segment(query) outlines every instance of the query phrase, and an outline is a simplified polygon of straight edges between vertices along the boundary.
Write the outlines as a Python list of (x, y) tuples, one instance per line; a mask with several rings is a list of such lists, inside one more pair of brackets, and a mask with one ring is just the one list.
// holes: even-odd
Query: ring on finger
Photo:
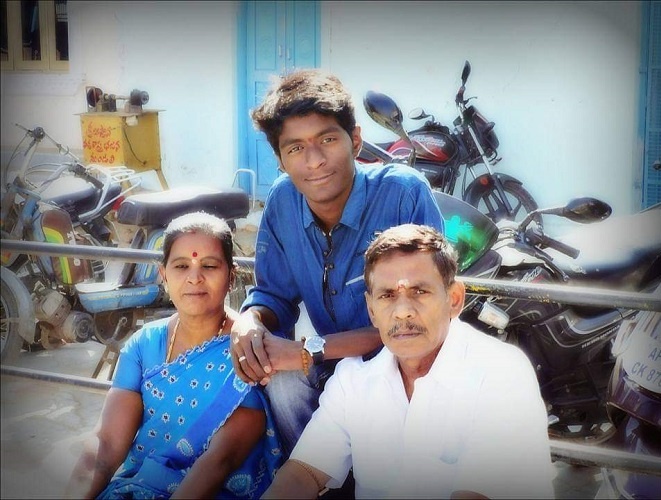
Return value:
[(238, 358), (238, 362), (240, 363), (246, 360), (246, 356), (241, 356)]

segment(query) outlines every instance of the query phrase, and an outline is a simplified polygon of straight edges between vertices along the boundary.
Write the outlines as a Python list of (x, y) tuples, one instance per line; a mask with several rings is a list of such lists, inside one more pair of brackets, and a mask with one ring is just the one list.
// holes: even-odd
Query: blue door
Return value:
[[(250, 193), (258, 198), (264, 199), (270, 187), (279, 174), (276, 158), (263, 133), (255, 131), (248, 113), (261, 102), (270, 84), (272, 76), (283, 74), (297, 68), (317, 67), (319, 62), (319, 26), (320, 20), (319, 3), (315, 1), (242, 1), (239, 23), (239, 132), (239, 145), (241, 168), (248, 168), (256, 172), (257, 182), (256, 193)], [(248, 179), (242, 179), (241, 185), (246, 191), (250, 189)]]
[(661, 1), (643, 2), (643, 23), (642, 60), (641, 101), (642, 106), (640, 134), (644, 142), (643, 173), (643, 208), (661, 202), (661, 170), (654, 169), (654, 163), (661, 159)]

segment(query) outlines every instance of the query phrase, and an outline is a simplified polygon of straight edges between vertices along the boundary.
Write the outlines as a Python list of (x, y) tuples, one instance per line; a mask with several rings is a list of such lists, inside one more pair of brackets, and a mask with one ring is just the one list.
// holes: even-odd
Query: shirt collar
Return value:
[[(466, 345), (461, 330), (462, 322), (456, 318), (452, 319), (448, 334), (443, 344), (426, 377), (431, 377), (439, 383), (443, 385), (451, 386), (458, 369), (461, 367), (465, 354)], [(383, 348), (371, 361), (372, 367), (370, 374), (378, 376), (383, 376), (390, 380), (394, 377), (402, 378), (398, 369), (396, 357), (387, 348)]]
[(466, 350), (465, 339), (462, 335), (461, 321), (455, 317), (451, 322), (447, 336), (441, 348), (428, 373), (428, 375), (435, 379), (439, 383), (450, 386), (456, 374), (463, 364), (462, 360), (464, 359)]
[[(359, 230), (360, 226), (361, 216), (364, 210), (367, 195), (366, 190), (366, 176), (362, 169), (356, 166), (352, 188), (348, 199), (343, 210), (341, 219), (339, 223), (349, 227), (355, 230)], [(303, 224), (306, 229), (315, 221), (314, 216), (305, 199), (302, 195), (302, 210)]]

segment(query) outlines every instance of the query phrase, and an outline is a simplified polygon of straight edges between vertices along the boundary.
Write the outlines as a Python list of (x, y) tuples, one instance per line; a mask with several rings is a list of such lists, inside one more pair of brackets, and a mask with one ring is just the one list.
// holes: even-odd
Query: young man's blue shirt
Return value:
[(299, 314), (298, 304), (303, 300), (314, 329), (321, 335), (371, 326), (364, 298), (365, 286), (363, 275), (365, 250), (377, 234), (390, 227), (405, 223), (426, 224), (444, 232), (444, 222), (427, 181), (423, 175), (409, 167), (396, 165), (380, 166), (367, 166), (357, 165), (352, 190), (339, 223), (326, 235), (318, 225), (304, 197), (297, 190), (286, 174), (277, 179), (268, 194), (256, 242), (255, 270), (256, 286), (251, 289), (242, 310), (254, 305), (263, 305), (272, 310), (279, 319), (280, 331), (275, 333), (286, 336), (291, 332)]

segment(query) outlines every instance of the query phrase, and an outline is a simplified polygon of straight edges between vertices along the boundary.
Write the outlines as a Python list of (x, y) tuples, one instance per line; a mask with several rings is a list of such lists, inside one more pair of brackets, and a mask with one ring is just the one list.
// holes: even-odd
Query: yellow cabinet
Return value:
[(167, 187), (161, 172), (160, 138), (159, 134), (158, 111), (154, 110), (150, 110), (139, 113), (113, 112), (90, 112), (80, 114), (83, 145), (84, 162), (110, 166), (125, 166), (139, 172), (150, 170), (156, 170), (163, 186)]

